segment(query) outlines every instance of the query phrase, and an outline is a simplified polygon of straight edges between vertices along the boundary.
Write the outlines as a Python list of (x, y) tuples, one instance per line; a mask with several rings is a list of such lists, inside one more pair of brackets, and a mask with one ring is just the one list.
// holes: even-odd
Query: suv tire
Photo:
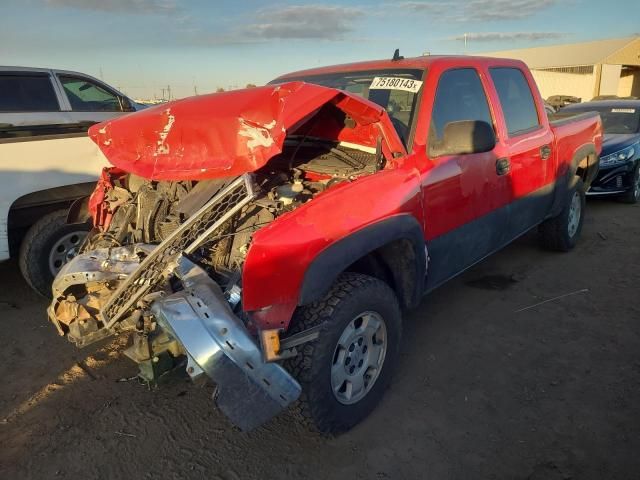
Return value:
[(77, 253), (90, 228), (89, 224), (66, 224), (67, 210), (58, 210), (44, 216), (31, 226), (21, 243), (19, 254), (19, 267), (26, 282), (37, 292), (43, 296), (51, 298), (51, 284), (56, 272), (71, 258)]

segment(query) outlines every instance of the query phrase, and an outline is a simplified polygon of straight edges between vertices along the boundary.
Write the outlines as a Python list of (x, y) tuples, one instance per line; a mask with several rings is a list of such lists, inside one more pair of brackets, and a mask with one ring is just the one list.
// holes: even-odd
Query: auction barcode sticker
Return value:
[(374, 77), (369, 89), (377, 89), (400, 90), (416, 93), (419, 91), (423, 83), (422, 81), (398, 77)]

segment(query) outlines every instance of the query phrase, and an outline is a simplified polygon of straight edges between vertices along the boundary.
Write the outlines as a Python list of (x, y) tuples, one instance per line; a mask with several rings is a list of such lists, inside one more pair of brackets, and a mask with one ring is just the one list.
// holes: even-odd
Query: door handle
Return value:
[(540, 155), (542, 160), (546, 160), (550, 157), (551, 153), (551, 147), (548, 145), (543, 145), (540, 149)]
[(510, 171), (510, 160), (507, 158), (501, 158), (496, 161), (496, 171), (497, 175), (502, 176), (508, 174)]

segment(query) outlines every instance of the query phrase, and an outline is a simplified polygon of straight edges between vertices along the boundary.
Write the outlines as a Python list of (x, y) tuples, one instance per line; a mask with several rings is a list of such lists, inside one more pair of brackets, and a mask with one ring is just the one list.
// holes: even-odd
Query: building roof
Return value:
[(640, 66), (640, 36), (567, 44), (547, 46), (522, 49), (488, 52), (484, 52), (480, 55), (504, 58), (515, 58), (523, 61), (532, 69), (604, 64), (633, 65)]

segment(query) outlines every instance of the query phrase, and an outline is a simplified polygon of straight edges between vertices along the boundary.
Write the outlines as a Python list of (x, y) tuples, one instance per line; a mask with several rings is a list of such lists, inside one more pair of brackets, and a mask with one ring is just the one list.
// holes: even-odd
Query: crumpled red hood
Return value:
[(383, 137), (386, 152), (404, 150), (385, 110), (376, 104), (343, 91), (301, 82), (291, 82), (282, 84), (193, 97), (153, 107), (93, 126), (89, 130), (89, 135), (113, 165), (128, 172), (153, 180), (198, 180), (239, 175), (262, 167), (271, 158), (281, 152), (287, 131), (298, 126), (311, 114), (327, 103), (332, 103), (356, 122), (356, 128), (368, 127), (370, 138), (371, 126), (378, 127)]

